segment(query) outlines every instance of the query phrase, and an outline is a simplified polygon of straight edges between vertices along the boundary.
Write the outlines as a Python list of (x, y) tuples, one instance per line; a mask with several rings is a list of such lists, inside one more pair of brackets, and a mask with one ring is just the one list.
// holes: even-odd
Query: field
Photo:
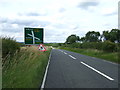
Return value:
[(2, 76), (3, 80), (2, 87), (5, 88), (39, 88), (42, 82), (42, 81), (44, 74), (45, 70), (49, 57), (49, 56), (51, 49), (50, 47), (47, 47), (47, 51), (43, 52), (41, 52), (39, 51), (37, 46), (33, 46), (31, 47), (21, 47), (19, 52), (16, 52), (12, 58), (11, 59), (9, 55), (4, 59), (7, 59), (4, 65), (3, 66), (3, 78)]

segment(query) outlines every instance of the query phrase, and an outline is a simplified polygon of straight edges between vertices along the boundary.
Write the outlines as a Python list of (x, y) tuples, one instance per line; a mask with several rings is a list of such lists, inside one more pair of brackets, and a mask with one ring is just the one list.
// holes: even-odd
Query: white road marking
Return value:
[(81, 62), (81, 63), (94, 71), (98, 73), (106, 78), (110, 80), (114, 80), (114, 79), (110, 77), (99, 71), (92, 67), (88, 65), (83, 62)]
[(61, 52), (63, 52), (62, 50)]
[[(107, 61), (103, 59), (101, 61), (109, 63), (116, 65), (117, 65), (119, 64), (109, 61)], [(92, 57), (94, 59), (98, 59), (96, 57)]]
[(104, 60), (103, 61), (111, 64), (118, 65), (117, 63), (112, 62)]
[(64, 54), (67, 54), (65, 51)]
[(71, 58), (76, 59), (76, 58), (70, 55), (69, 55)]
[(51, 46), (52, 49), (56, 49), (54, 48)]
[(46, 69), (42, 83), (41, 88), (44, 88), (45, 83), (48, 70), (49, 64), (50, 64), (51, 52), (49, 58), (49, 59)]

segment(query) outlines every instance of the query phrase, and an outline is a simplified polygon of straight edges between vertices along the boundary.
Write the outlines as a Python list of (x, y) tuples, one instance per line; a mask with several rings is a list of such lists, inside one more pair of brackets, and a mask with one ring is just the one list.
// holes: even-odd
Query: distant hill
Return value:
[(16, 43), (20, 43), (24, 44), (24, 42), (18, 42)]

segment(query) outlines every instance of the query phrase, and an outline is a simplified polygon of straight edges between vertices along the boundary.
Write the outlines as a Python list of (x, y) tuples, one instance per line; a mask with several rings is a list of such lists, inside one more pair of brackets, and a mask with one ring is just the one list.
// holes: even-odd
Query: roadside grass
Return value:
[(3, 78), (2, 88), (39, 88), (42, 83), (42, 81), (44, 74), (45, 70), (48, 60), (51, 49), (52, 48), (47, 47), (47, 51), (43, 52), (40, 52), (36, 46), (31, 46), (33, 47), (22, 47), (20, 51), (15, 54), (12, 58), (5, 58), (8, 59), (6, 63), (5, 63), (3, 67), (2, 80)]
[(119, 63), (120, 63), (120, 59), (118, 54), (120, 53), (116, 52), (106, 52), (94, 49), (84, 49), (72, 48), (64, 47), (60, 47), (60, 49), (64, 49), (70, 51), (71, 51), (85, 55), (99, 58), (107, 60), (112, 62)]

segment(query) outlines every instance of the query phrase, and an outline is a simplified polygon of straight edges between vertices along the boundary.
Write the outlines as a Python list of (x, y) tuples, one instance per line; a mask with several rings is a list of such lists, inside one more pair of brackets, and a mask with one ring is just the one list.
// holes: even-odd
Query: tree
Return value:
[(73, 33), (72, 35), (71, 35), (66, 39), (66, 43), (70, 43), (71, 44), (76, 42), (80, 40), (79, 36), (74, 35)]
[(112, 29), (110, 33), (110, 40), (111, 42), (115, 42), (115, 41), (120, 43), (120, 30), (116, 29)]
[(77, 38), (77, 42), (81, 40), (80, 39), (78, 35), (76, 38)]
[(82, 42), (86, 42), (86, 38), (85, 37), (81, 37), (80, 40)]
[(109, 32), (110, 31), (103, 31), (102, 37), (104, 38), (104, 42), (106, 40), (108, 40), (112, 42), (116, 42), (120, 43), (120, 30), (118, 29), (113, 29)]
[(100, 33), (98, 32), (93, 31), (89, 31), (89, 33), (88, 31), (85, 37), (86, 41), (89, 42), (98, 42), (99, 41)]
[(103, 32), (102, 36), (104, 40), (109, 40), (110, 38), (110, 36), (109, 31), (103, 31)]

